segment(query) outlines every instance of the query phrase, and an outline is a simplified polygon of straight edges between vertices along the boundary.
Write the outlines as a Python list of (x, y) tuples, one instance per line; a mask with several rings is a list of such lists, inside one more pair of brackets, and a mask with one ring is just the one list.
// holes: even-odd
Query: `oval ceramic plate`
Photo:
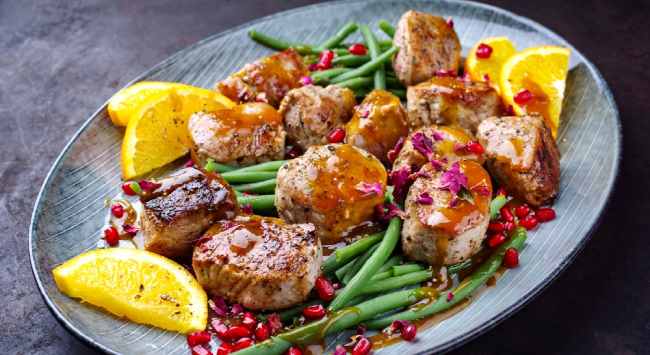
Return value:
[[(209, 87), (247, 63), (272, 52), (250, 40), (246, 33), (251, 28), (299, 42), (319, 43), (349, 20), (373, 24), (383, 18), (395, 23), (404, 11), (414, 9), (453, 18), (463, 46), (463, 55), (479, 39), (490, 36), (508, 36), (521, 49), (532, 46), (552, 44), (570, 47), (572, 51), (561, 128), (557, 139), (561, 153), (561, 190), (555, 206), (559, 218), (533, 232), (521, 257), (521, 267), (505, 273), (495, 286), (481, 293), (464, 309), (447, 320), (420, 332), (418, 342), (397, 344), (377, 351), (383, 354), (400, 354), (448, 350), (487, 330), (514, 312), (536, 295), (566, 267), (588, 239), (606, 204), (617, 174), (621, 141), (618, 113), (608, 87), (594, 66), (579, 52), (559, 36), (537, 23), (497, 8), (478, 4), (452, 1), (383, 1), (379, 2), (358, 1), (328, 3), (301, 8), (266, 17), (206, 39), (174, 55), (136, 79), (174, 81)], [(64, 296), (57, 289), (50, 274), (53, 267), (84, 251), (95, 248), (105, 216), (104, 199), (117, 194), (120, 184), (120, 146), (123, 132), (110, 124), (104, 105), (87, 120), (60, 155), (46, 179), (35, 205), (30, 232), (30, 248), (33, 271), (41, 292), (56, 316), (69, 330), (91, 344), (109, 353), (166, 354), (189, 354), (184, 336), (121, 320)], [(328, 344), (342, 343), (348, 334), (328, 340)]]

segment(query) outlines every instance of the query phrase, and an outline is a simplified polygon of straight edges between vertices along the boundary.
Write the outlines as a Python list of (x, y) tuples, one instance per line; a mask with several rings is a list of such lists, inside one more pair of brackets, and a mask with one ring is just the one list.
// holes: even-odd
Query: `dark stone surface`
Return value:
[[(4, 234), (0, 240), (0, 352), (10, 354), (85, 354), (94, 352), (70, 335), (50, 314), (36, 288), (30, 269), (27, 245), (28, 226), (35, 197), (44, 177), (55, 157), (82, 122), (118, 88), (146, 69), (178, 50), (204, 37), (258, 17), (302, 5), (312, 1), (146, 1), (65, 1), (46, 0), (37, 2), (0, 0), (0, 226)], [(552, 0), (537, 2), (505, 0), (489, 2), (543, 23), (566, 38), (596, 64), (614, 91), (623, 123), (624, 158), (616, 192), (600, 225), (578, 259), (540, 296), (511, 318), (456, 352), (476, 354), (525, 353), (596, 353), (641, 354), (650, 352), (650, 261), (647, 241), (650, 224), (650, 194), (646, 184), (650, 179), (650, 154), (647, 147), (650, 129), (650, 101), (647, 97), (650, 32), (647, 17), (650, 7), (646, 1), (578, 1)]]

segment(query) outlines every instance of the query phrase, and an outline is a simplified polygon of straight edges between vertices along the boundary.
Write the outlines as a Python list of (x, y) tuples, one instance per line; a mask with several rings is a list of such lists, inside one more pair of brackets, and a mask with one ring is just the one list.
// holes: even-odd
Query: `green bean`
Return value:
[(381, 40), (379, 41), (378, 42), (379, 46), (382, 50), (382, 51), (387, 49), (394, 45), (392, 40)]
[(371, 281), (378, 281), (386, 279), (393, 276), (391, 271), (383, 271), (385, 272), (380, 272), (373, 276), (370, 280)]
[(393, 255), (378, 271), (378, 273), (388, 271), (394, 266), (398, 264), (402, 261), (402, 256), (398, 255)]
[(321, 50), (328, 49), (335, 47), (346, 39), (349, 35), (353, 33), (358, 29), (358, 25), (354, 22), (350, 22), (343, 26), (336, 34), (329, 38), (320, 45), (316, 47), (317, 50)]
[(449, 275), (459, 273), (459, 272), (468, 268), (472, 265), (472, 263), (471, 259), (466, 259), (468, 260), (451, 265), (447, 267), (447, 272)]
[(370, 57), (366, 55), (346, 55), (342, 56), (338, 56), (332, 60), (333, 65), (337, 65), (350, 66), (355, 67), (363, 64), (369, 61)]
[(392, 276), (398, 276), (414, 272), (423, 270), (426, 268), (419, 264), (404, 264), (402, 265), (398, 265), (394, 266), (391, 268)]
[[(379, 45), (376, 38), (372, 32), (367, 25), (360, 25), (359, 27), (361, 31), (363, 37), (368, 47), (371, 59), (377, 59), (381, 52)], [(386, 89), (386, 79), (384, 66), (383, 62), (382, 64), (378, 66), (374, 73), (374, 89)]]
[(275, 178), (277, 174), (276, 172), (260, 171), (245, 171), (243, 172), (235, 170), (236, 171), (232, 171), (226, 172), (220, 175), (228, 182), (231, 183), (246, 183), (257, 182)]
[(398, 51), (397, 47), (392, 47), (384, 52), (378, 57), (355, 69), (342, 74), (333, 78), (331, 83), (337, 83), (353, 78), (361, 76), (369, 75), (375, 71), (387, 61)]
[(342, 280), (343, 284), (347, 285), (349, 282), (357, 273), (365, 263), (372, 255), (377, 248), (378, 248), (379, 244), (375, 244), (363, 254), (363, 255), (356, 259), (354, 263), (350, 268), (345, 274)]
[(379, 246), (363, 266), (343, 289), (341, 293), (337, 295), (328, 307), (330, 311), (335, 311), (340, 309), (352, 299), (360, 293), (361, 289), (367, 282), (388, 259), (393, 251), (399, 239), (402, 221), (398, 218), (392, 218), (384, 236)]
[(311, 75), (311, 76), (315, 83), (327, 81), (331, 78), (346, 72), (350, 71), (352, 69), (346, 68), (333, 68), (325, 70), (314, 72)]
[(298, 53), (303, 54), (310, 54), (319, 53), (316, 51), (310, 47), (302, 44), (292, 43), (276, 38), (270, 36), (262, 33), (255, 30), (250, 30), (248, 33), (249, 37), (260, 44), (273, 49), (281, 51), (286, 49), (291, 48), (295, 49)]
[(239, 185), (234, 185), (233, 188), (236, 191), (244, 192), (261, 193), (274, 193), (277, 179), (273, 178), (268, 180), (258, 182)]
[(330, 273), (354, 258), (363, 253), (382, 239), (384, 232), (380, 232), (369, 235), (346, 246), (338, 249), (326, 259), (321, 268), (324, 273)]
[(247, 196), (243, 195), (241, 196), (237, 196), (238, 203), (243, 206), (244, 205), (250, 205), (254, 211), (263, 211), (272, 209), (274, 207), (274, 203), (275, 195), (251, 195)]
[(367, 300), (356, 305), (335, 312), (319, 320), (278, 335), (237, 352), (236, 355), (280, 355), (293, 344), (305, 343), (330, 334), (349, 328), (383, 313), (411, 305), (427, 297), (428, 293), (423, 288), (397, 291)]
[(335, 274), (337, 278), (338, 278), (341, 282), (349, 270), (353, 267), (356, 261), (359, 257), (352, 259), (349, 263), (348, 263), (344, 265), (340, 268), (335, 271)]
[(423, 282), (432, 278), (434, 273), (430, 270), (424, 270), (420, 271), (417, 271), (381, 280), (368, 284), (361, 289), (361, 294), (364, 295), (384, 292)]
[(368, 87), (363, 87), (356, 90), (354, 90), (355, 94), (355, 97), (361, 100), (363, 100), (372, 90)]
[(388, 87), (399, 89), (404, 89), (404, 86), (399, 81), (396, 77), (388, 76), (386, 78), (386, 83)]
[(499, 214), (500, 210), (508, 201), (508, 199), (503, 195), (499, 194), (491, 201), (490, 206), (490, 219), (493, 220), (497, 218)]
[(352, 90), (358, 89), (360, 88), (369, 86), (372, 83), (373, 79), (368, 77), (354, 77), (356, 78), (348, 79), (348, 80), (337, 83), (337, 85), (344, 87), (346, 87)]
[(236, 170), (236, 169), (237, 168), (226, 165), (215, 162), (212, 158), (208, 158), (206, 163), (204, 167), (204, 170), (208, 172), (216, 172), (221, 173)]
[(485, 284), (490, 277), (498, 270), (502, 263), (505, 252), (508, 248), (522, 249), (526, 239), (526, 230), (520, 227), (518, 227), (512, 237), (498, 248), (478, 269), (460, 283), (456, 288), (451, 291), (445, 291), (434, 301), (425, 306), (421, 306), (368, 322), (367, 325), (370, 329), (379, 329), (387, 326), (395, 320), (416, 320), (444, 311), (461, 302), (472, 294), (480, 287)]
[(390, 91), (390, 92), (401, 99), (405, 99), (406, 97), (406, 90), (402, 89), (394, 89), (392, 88), (388, 90)]
[(274, 172), (278, 171), (280, 167), (286, 163), (286, 160), (280, 160), (276, 161), (271, 161), (258, 164), (237, 169), (238, 172), (250, 172), (267, 171)]
[(395, 33), (395, 29), (390, 23), (385, 20), (380, 20), (378, 23), (378, 27), (387, 35), (392, 38), (393, 38)]

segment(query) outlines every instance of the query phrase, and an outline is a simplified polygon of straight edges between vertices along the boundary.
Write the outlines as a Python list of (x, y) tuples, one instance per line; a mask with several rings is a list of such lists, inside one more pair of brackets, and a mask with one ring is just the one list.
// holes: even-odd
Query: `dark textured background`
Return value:
[[(30, 269), (27, 244), (29, 222), (35, 197), (46, 173), (61, 149), (85, 119), (117, 89), (141, 72), (178, 50), (207, 36), (258, 17), (306, 4), (312, 1), (133, 1), (24, 1), (0, 0), (0, 231), (0, 352), (8, 354), (85, 354), (94, 352), (70, 335), (50, 314), (36, 288)], [(650, 224), (650, 194), (647, 186), (650, 179), (650, 100), (648, 96), (650, 51), (649, 4), (636, 1), (588, 1), (546, 0), (537, 2), (510, 0), (489, 2), (538, 21), (564, 37), (596, 64), (612, 89), (620, 110), (623, 127), (624, 157), (616, 191), (602, 222), (577, 260), (543, 293), (518, 313), (489, 332), (459, 349), (457, 353), (486, 354), (519, 353), (601, 353), (634, 354), (650, 353), (650, 261), (648, 244)]]

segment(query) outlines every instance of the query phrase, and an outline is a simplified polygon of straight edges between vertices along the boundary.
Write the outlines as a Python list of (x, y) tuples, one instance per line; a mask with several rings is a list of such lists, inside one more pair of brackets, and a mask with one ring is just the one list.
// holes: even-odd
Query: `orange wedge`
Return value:
[(214, 91), (179, 83), (167, 82), (143, 81), (130, 86), (119, 91), (108, 101), (107, 110), (112, 123), (118, 126), (126, 126), (134, 112), (136, 111), (148, 101), (159, 95), (169, 91), (174, 90), (193, 93), (204, 97), (208, 96), (213, 100), (220, 102), (225, 106), (233, 104), (226, 97)]
[(539, 114), (545, 119), (554, 136), (556, 136), (560, 121), (560, 117), (569, 65), (570, 49), (556, 46), (542, 46), (527, 49), (513, 55), (502, 65), (500, 76), (500, 87), (502, 96), (506, 105), (512, 105), (515, 113), (519, 115), (530, 114)]
[(152, 94), (131, 112), (122, 145), (122, 174), (124, 179), (131, 179), (163, 166), (187, 154), (192, 144), (187, 127), (187, 121), (192, 114), (201, 111), (209, 112), (232, 107), (234, 103), (217, 92), (205, 89), (184, 85)]
[[(500, 79), (500, 72), (504, 62), (513, 55), (516, 51), (515, 47), (511, 41), (506, 37), (493, 37), (486, 38), (478, 42), (468, 53), (465, 63), (465, 72), (468, 73), (473, 81), (483, 81), (487, 82), (498, 91), (500, 91), (499, 85)], [(481, 50), (478, 48), (491, 50), (489, 56), (485, 57), (480, 57)]]
[(208, 315), (207, 296), (205, 292), (192, 275), (180, 264), (156, 254), (139, 249), (109, 248), (89, 251), (79, 255), (53, 269), (54, 281), (61, 292), (69, 296), (102, 308), (113, 314), (140, 323), (153, 325), (168, 330), (186, 333), (205, 329)]

